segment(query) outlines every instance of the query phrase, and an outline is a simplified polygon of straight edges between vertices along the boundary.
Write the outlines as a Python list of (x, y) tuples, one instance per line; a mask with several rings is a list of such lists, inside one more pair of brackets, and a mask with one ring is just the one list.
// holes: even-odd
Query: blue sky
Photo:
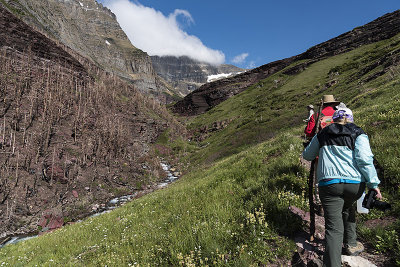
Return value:
[(323, 42), (371, 21), (387, 13), (392, 12), (400, 8), (400, 0), (338, 0), (334, 1), (312, 0), (271, 1), (267, 0), (230, 1), (226, 0), (139, 0), (99, 0), (112, 10), (133, 44), (151, 55), (158, 54), (187, 55), (194, 58), (212, 63), (225, 63), (247, 68), (259, 66), (274, 61), (302, 53), (312, 46)]

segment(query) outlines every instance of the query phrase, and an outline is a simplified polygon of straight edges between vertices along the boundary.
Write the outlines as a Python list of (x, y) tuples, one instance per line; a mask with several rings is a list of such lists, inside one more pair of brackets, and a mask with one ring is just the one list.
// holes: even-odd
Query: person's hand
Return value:
[(382, 199), (382, 196), (379, 188), (374, 188), (376, 189), (371, 189), (375, 191), (376, 191), (377, 195), (376, 193), (376, 198), (378, 199)]

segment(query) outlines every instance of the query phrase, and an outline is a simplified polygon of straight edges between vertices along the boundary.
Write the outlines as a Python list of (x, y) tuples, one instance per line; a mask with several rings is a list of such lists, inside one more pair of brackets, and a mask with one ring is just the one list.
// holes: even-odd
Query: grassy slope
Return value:
[[(283, 129), (290, 127), (301, 125), (303, 120), (307, 115), (306, 107), (309, 103), (316, 105), (323, 94), (333, 94), (340, 100), (346, 103), (365, 91), (369, 84), (361, 85), (357, 83), (363, 78), (353, 79), (358, 70), (350, 67), (356, 64), (351, 64), (356, 57), (362, 66), (371, 57), (370, 53), (379, 53), (375, 49), (376, 44), (372, 44), (348, 53), (336, 56), (314, 64), (298, 75), (292, 76), (285, 75), (281, 72), (255, 84), (238, 96), (229, 99), (205, 114), (193, 119), (190, 124), (191, 129), (196, 129), (204, 125), (211, 125), (216, 121), (232, 120), (227, 128), (214, 134), (203, 142), (203, 146), (210, 143), (198, 160), (203, 162), (204, 156), (211, 162), (215, 159), (240, 151), (245, 147), (264, 141)], [(326, 89), (326, 84), (335, 80), (339, 83)], [(339, 75), (335, 75), (336, 71), (344, 69)], [(385, 42), (381, 42), (383, 47)], [(391, 47), (390, 50), (397, 49)], [(279, 81), (277, 85), (274, 81)]]
[[(90, 264), (95, 265), (111, 264), (115, 266), (138, 262), (164, 265), (178, 265), (179, 261), (204, 261), (222, 263), (222, 257), (226, 257), (229, 262), (241, 266), (247, 265), (255, 260), (263, 262), (277, 258), (288, 258), (294, 245), (275, 233), (280, 229), (296, 230), (296, 224), (287, 211), (287, 206), (291, 198), (299, 206), (305, 205), (300, 196), (291, 195), (284, 188), (287, 181), (291, 181), (290, 189), (301, 194), (303, 179), (287, 172), (298, 168), (297, 155), (301, 145), (290, 133), (275, 139), (217, 163), (214, 167), (191, 174), (167, 189), (161, 190), (134, 201), (114, 212), (76, 224), (34, 240), (29, 240), (16, 246), (10, 246), (0, 250), (0, 257), (11, 265), (18, 264), (40, 265), (54, 263), (73, 266)], [(271, 199), (267, 196), (280, 194), (281, 197)], [(264, 163), (267, 156), (271, 156), (269, 164)], [(265, 216), (259, 211), (263, 204)], [(296, 147), (290, 144), (297, 141)], [(273, 252), (270, 247), (276, 248)]]
[[(385, 195), (394, 205), (391, 215), (398, 217), (400, 212), (399, 200), (400, 162), (399, 152), (400, 88), (400, 66), (393, 66), (386, 74), (368, 82), (360, 82), (384, 68), (380, 65), (365, 73), (361, 70), (390, 52), (400, 49), (400, 37), (396, 36), (390, 40), (366, 46), (345, 54), (336, 56), (314, 64), (298, 75), (288, 76), (279, 73), (264, 80), (192, 121), (190, 127), (194, 129), (218, 121), (231, 119), (229, 126), (222, 130), (214, 132), (197, 147), (193, 144), (180, 143), (177, 147), (186, 152), (186, 160), (193, 162), (192, 170), (174, 185), (137, 200), (109, 214), (67, 227), (48, 235), (0, 250), (0, 267), (3, 261), (12, 266), (63, 264), (68, 265), (126, 265), (138, 263), (154, 265), (203, 264), (226, 264), (240, 266), (277, 261), (283, 263), (289, 259), (294, 248), (289, 236), (301, 226), (286, 210), (290, 203), (305, 208), (306, 204), (304, 195), (306, 171), (299, 165), (299, 155), (302, 149), (301, 140), (302, 124), (300, 120), (306, 116), (305, 105), (317, 103), (322, 94), (333, 94), (348, 104), (354, 111), (356, 123), (363, 127), (370, 137), (373, 151), (385, 171)], [(399, 241), (400, 223), (398, 222), (384, 231), (380, 228), (366, 229), (361, 223), (359, 227), (362, 238), (367, 239), (381, 252), (390, 253), (394, 260), (400, 261), (400, 248)], [(384, 216), (375, 210), (371, 215), (361, 217), (361, 221)], [(338, 84), (324, 89), (326, 83), (336, 79)]]

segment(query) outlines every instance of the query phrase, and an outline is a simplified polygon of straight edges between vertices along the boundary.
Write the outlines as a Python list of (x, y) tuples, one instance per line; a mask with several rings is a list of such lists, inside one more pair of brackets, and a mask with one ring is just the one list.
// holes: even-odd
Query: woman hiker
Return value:
[(362, 129), (353, 123), (353, 115), (351, 110), (342, 106), (340, 109), (335, 111), (332, 117), (334, 122), (323, 129), (314, 136), (310, 143), (303, 152), (303, 158), (310, 161), (318, 156), (317, 177), (320, 197), (324, 211), (325, 223), (325, 252), (323, 258), (324, 266), (333, 267), (341, 267), (341, 259), (342, 245), (344, 245), (344, 252), (348, 255), (358, 255), (364, 249), (362, 244), (356, 240), (355, 206), (355, 202), (362, 194), (365, 190), (365, 185), (369, 188), (377, 191), (377, 198), (382, 198), (378, 185), (380, 182), (377, 176), (376, 170), (373, 164), (373, 157), (368, 138)]

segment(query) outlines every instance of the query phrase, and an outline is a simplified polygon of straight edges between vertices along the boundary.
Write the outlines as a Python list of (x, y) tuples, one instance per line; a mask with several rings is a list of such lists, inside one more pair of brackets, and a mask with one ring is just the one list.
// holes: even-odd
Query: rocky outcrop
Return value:
[(225, 74), (235, 74), (246, 71), (245, 70), (232, 65), (225, 64), (217, 65), (213, 65), (206, 63), (196, 61), (185, 56), (178, 57), (172, 56), (150, 56), (156, 73), (173, 86), (176, 92), (180, 93), (181, 96), (184, 96), (198, 88), (207, 82), (210, 75)]
[(188, 95), (182, 100), (176, 103), (173, 107), (173, 111), (179, 114), (188, 116), (201, 114), (229, 98), (245, 90), (251, 85), (273, 74), (286, 68), (290, 65), (300, 60), (304, 61), (285, 70), (284, 74), (293, 75), (305, 69), (307, 66), (325, 58), (350, 51), (358, 47), (375, 42), (393, 37), (400, 32), (400, 11), (396, 11), (385, 15), (363, 26), (355, 28), (355, 29), (309, 49), (305, 52), (299, 55), (267, 64), (233, 77), (206, 84)]
[(104, 69), (128, 80), (134, 82), (135, 86), (141, 91), (154, 94), (165, 99), (164, 93), (171, 94), (159, 79), (154, 71), (150, 58), (146, 53), (133, 46), (119, 25), (114, 14), (109, 10), (93, 0), (6, 0), (3, 5), (16, 14), (28, 24), (36, 28), (69, 47), (80, 54), (90, 59)]

